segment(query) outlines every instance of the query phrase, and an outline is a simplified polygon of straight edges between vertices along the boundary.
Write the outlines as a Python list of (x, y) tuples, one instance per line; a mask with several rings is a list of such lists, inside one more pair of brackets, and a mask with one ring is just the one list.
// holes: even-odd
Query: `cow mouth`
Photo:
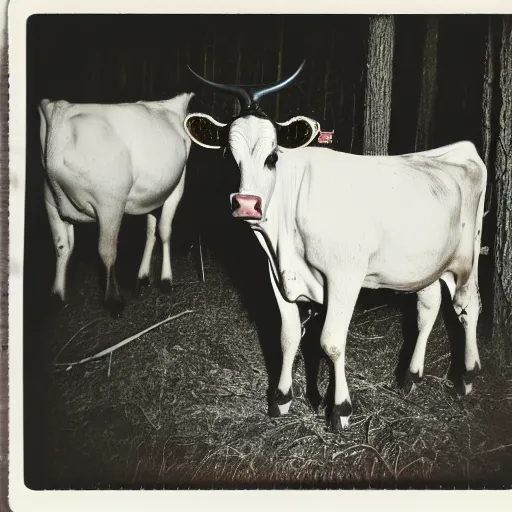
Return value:
[(260, 222), (263, 219), (260, 217), (240, 216), (240, 215), (233, 214), (233, 217), (237, 219), (237, 220), (246, 221)]
[(261, 221), (262, 219), (262, 215), (260, 211), (257, 215), (248, 215), (240, 214), (236, 211), (232, 213), (233, 217), (239, 220), (243, 220), (250, 221), (248, 220), (257, 221)]

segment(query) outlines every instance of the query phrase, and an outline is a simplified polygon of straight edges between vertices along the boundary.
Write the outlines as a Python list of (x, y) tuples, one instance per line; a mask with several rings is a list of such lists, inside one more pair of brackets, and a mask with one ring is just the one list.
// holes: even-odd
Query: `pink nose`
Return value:
[(232, 213), (233, 217), (244, 219), (249, 219), (260, 220), (262, 217), (261, 198), (255, 195), (237, 194), (232, 195)]

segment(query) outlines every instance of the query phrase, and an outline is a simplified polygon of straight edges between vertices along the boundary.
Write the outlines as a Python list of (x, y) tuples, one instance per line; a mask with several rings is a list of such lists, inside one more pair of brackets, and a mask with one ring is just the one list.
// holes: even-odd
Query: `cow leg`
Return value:
[(281, 316), (281, 334), (282, 364), (280, 378), (276, 391), (269, 397), (269, 415), (275, 417), (287, 414), (289, 410), (293, 396), (292, 385), (292, 375), (293, 363), (298, 350), (301, 338), (301, 324), (299, 310), (297, 305), (284, 300), (275, 282), (273, 274), (269, 266), (270, 278)]
[(480, 370), (481, 366), (477, 344), (476, 331), (480, 305), (479, 294), (475, 276), (473, 273), (466, 284), (456, 291), (453, 300), (453, 305), (456, 313), (465, 331), (465, 372), (463, 376), (462, 388), (462, 392), (466, 395), (471, 392), (473, 380)]
[(52, 294), (57, 297), (63, 302), (65, 301), (66, 275), (69, 261), (74, 245), (74, 229), (73, 225), (65, 221), (60, 217), (49, 186), (46, 182), (44, 188), (45, 203), (48, 216), (56, 253), (56, 268), (55, 277), (52, 289)]
[(163, 248), (162, 270), (161, 277), (161, 286), (163, 291), (169, 292), (171, 288), (172, 278), (171, 260), (170, 253), (171, 255), (170, 245), (172, 230), (172, 223), (178, 206), (183, 194), (185, 182), (185, 168), (184, 168), (180, 179), (176, 187), (163, 205), (162, 212), (159, 224), (159, 232)]
[(321, 346), (334, 365), (335, 390), (334, 395), (334, 405), (331, 413), (330, 422), (331, 428), (336, 432), (348, 426), (349, 418), (352, 412), (352, 407), (345, 372), (345, 351), (348, 329), (360, 289), (362, 280), (356, 280), (353, 274), (349, 279), (345, 278), (335, 281), (328, 279), (327, 284), (327, 310), (326, 317), (320, 340)]
[(427, 341), (437, 317), (441, 303), (441, 288), (439, 280), (429, 286), (421, 290), (417, 294), (418, 330), (419, 332), (415, 347), (404, 381), (404, 391), (408, 394), (414, 387), (415, 383), (417, 383), (423, 378), (424, 363)]
[(142, 259), (138, 274), (138, 277), (136, 289), (139, 290), (141, 285), (149, 285), (149, 278), (151, 262), (154, 247), (156, 240), (156, 217), (152, 214), (147, 214), (146, 242)]
[(117, 246), (118, 236), (124, 210), (124, 204), (122, 208), (114, 210), (97, 211), (97, 216), (99, 224), (99, 255), (105, 267), (106, 273), (106, 288), (104, 301), (106, 307), (110, 312), (113, 317), (119, 317), (123, 309), (124, 305), (119, 290), (115, 274), (115, 264), (117, 253)]

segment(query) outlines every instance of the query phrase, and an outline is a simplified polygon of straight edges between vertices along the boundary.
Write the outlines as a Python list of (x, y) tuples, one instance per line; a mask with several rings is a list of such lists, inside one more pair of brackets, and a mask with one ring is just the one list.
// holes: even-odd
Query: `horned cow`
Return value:
[(231, 195), (232, 216), (250, 224), (256, 236), (268, 255), (270, 277), (282, 318), (281, 341), (283, 360), (279, 383), (269, 402), (269, 413), (274, 416), (287, 413), (292, 400), (292, 366), (301, 338), (301, 321), (297, 303), (304, 301), (326, 305), (326, 315), (320, 342), (334, 366), (335, 391), (330, 423), (335, 432), (348, 425), (352, 407), (345, 374), (345, 354), (348, 329), (360, 288), (388, 288), (405, 292), (416, 292), (419, 334), (408, 370), (407, 387), (422, 379), (426, 344), (441, 304), (440, 278), (447, 282), (455, 310), (465, 331), (465, 373), (463, 377), (463, 391), (469, 393), (472, 380), (480, 369), (476, 330), (479, 313), (478, 266), (487, 171), (474, 146), (466, 141), (428, 151), (398, 156), (359, 156), (316, 147), (307, 147), (319, 133), (320, 125), (314, 120), (299, 115), (285, 123), (275, 123), (261, 109), (258, 102), (262, 96), (279, 90), (292, 82), (302, 69), (303, 64), (291, 77), (270, 86), (228, 86), (211, 82), (194, 73), (202, 82), (240, 100), (242, 107), (240, 114), (228, 123), (220, 123), (207, 114), (196, 113), (187, 115), (184, 125), (192, 140), (205, 147), (229, 149), (240, 170), (240, 189)]

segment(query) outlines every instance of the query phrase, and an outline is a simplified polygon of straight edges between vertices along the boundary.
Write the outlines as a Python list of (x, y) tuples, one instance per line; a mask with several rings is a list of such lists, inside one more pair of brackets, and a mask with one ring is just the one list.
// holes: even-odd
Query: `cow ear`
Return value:
[(185, 130), (192, 140), (202, 146), (211, 149), (218, 149), (226, 145), (228, 130), (227, 124), (220, 123), (207, 114), (197, 113), (193, 113), (186, 116), (184, 123)]
[(277, 141), (279, 146), (284, 149), (296, 149), (307, 146), (313, 141), (320, 131), (320, 125), (318, 122), (303, 116), (297, 116), (283, 123), (276, 123), (277, 137)]

